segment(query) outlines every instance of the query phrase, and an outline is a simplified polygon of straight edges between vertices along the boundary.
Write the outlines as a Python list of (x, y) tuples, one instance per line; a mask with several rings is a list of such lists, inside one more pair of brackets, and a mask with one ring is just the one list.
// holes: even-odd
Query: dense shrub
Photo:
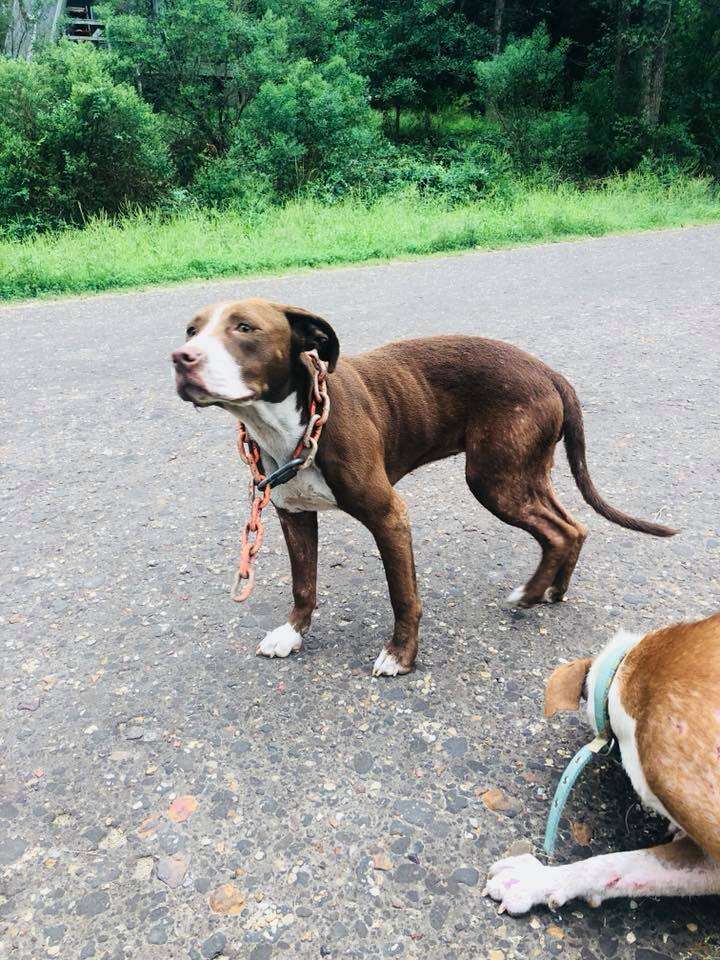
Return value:
[(166, 188), (171, 170), (157, 118), (132, 88), (111, 81), (104, 57), (88, 46), (59, 44), (31, 61), (0, 59), (0, 218), (16, 230), (79, 219), (102, 210), (113, 213), (132, 203), (148, 204), (157, 200)]
[(572, 175), (581, 171), (587, 142), (587, 118), (579, 111), (554, 109), (561, 101), (562, 83), (568, 44), (562, 40), (553, 47), (546, 27), (542, 24), (529, 36), (510, 43), (500, 55), (476, 64), (477, 96), (488, 117), (495, 122), (498, 139), (523, 171), (549, 164), (559, 175)]
[(468, 202), (484, 196), (500, 196), (512, 191), (513, 171), (509, 156), (490, 144), (478, 141), (474, 142), (449, 144), (432, 151), (407, 147), (387, 154), (373, 167), (374, 194), (393, 192), (409, 187), (416, 188), (421, 195), (444, 197), (452, 203)]
[(276, 196), (287, 197), (306, 187), (341, 178), (347, 187), (358, 184), (366, 177), (372, 158), (382, 147), (378, 116), (369, 108), (366, 81), (350, 71), (342, 58), (336, 57), (318, 67), (306, 59), (293, 64), (282, 82), (264, 82), (237, 127), (234, 140), (226, 156), (209, 160), (196, 177), (195, 188), (200, 197), (217, 202), (235, 200), (270, 189)]
[(527, 120), (523, 156), (525, 168), (544, 168), (563, 178), (578, 178), (582, 176), (590, 150), (589, 135), (589, 120), (586, 114), (578, 110), (560, 110), (543, 112)]
[(480, 61), (476, 64), (476, 80), (478, 97), (486, 107), (504, 115), (520, 111), (537, 110), (553, 106), (559, 98), (568, 44), (564, 39), (553, 47), (546, 25), (540, 24), (530, 36), (509, 43), (501, 54), (491, 59)]

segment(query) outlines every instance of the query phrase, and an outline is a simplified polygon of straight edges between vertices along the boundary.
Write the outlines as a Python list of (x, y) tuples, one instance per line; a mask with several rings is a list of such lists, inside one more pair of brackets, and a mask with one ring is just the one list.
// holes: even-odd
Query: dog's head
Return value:
[(261, 399), (276, 402), (285, 399), (296, 387), (303, 368), (299, 358), (302, 352), (315, 349), (332, 372), (338, 360), (339, 346), (337, 336), (327, 321), (305, 310), (260, 299), (213, 304), (200, 310), (188, 325), (186, 343), (172, 353), (177, 390), (181, 398), (198, 406), (242, 406)]

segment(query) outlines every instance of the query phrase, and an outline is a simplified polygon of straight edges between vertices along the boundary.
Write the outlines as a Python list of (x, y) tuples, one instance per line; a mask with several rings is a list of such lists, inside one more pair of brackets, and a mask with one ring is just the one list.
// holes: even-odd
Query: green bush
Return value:
[(410, 187), (417, 189), (420, 195), (441, 197), (453, 204), (467, 202), (485, 196), (509, 195), (513, 188), (513, 170), (509, 157), (500, 150), (481, 141), (464, 144), (449, 144), (430, 152), (419, 149), (411, 150), (407, 147), (389, 152), (378, 162), (373, 165), (373, 190), (366, 191), (378, 195), (400, 191)]
[(65, 221), (77, 221), (101, 211), (117, 213), (129, 204), (151, 204), (161, 197), (169, 181), (171, 169), (157, 118), (131, 87), (113, 83), (107, 71), (105, 58), (89, 46), (67, 44), (51, 47), (32, 61), (0, 59), (0, 217), (7, 231), (16, 233)]
[(525, 165), (531, 169), (538, 167), (551, 170), (560, 178), (578, 178), (582, 175), (590, 149), (589, 136), (589, 121), (587, 115), (577, 110), (566, 110), (562, 111), (548, 111), (528, 119), (525, 134)]
[(489, 119), (494, 124), (498, 143), (508, 151), (520, 170), (525, 173), (538, 167), (551, 167), (559, 176), (574, 175), (580, 171), (587, 149), (587, 118), (581, 111), (552, 109), (560, 103), (568, 42), (563, 40), (553, 47), (546, 26), (541, 25), (528, 37), (510, 43), (499, 56), (476, 63), (477, 96)]
[(559, 96), (568, 46), (568, 42), (564, 40), (552, 47), (547, 27), (542, 23), (527, 37), (509, 43), (501, 54), (493, 58), (477, 62), (475, 67), (477, 95), (486, 108), (504, 114), (518, 111), (537, 110), (554, 106)]
[(322, 188), (328, 183), (342, 181), (345, 189), (361, 182), (367, 175), (369, 163), (381, 147), (379, 117), (369, 108), (366, 81), (350, 71), (342, 58), (336, 57), (318, 67), (306, 59), (292, 65), (282, 82), (265, 82), (236, 127), (233, 142), (226, 156), (210, 159), (196, 176), (194, 189), (199, 197), (216, 203), (233, 202), (271, 190), (277, 196), (286, 197), (314, 185)]

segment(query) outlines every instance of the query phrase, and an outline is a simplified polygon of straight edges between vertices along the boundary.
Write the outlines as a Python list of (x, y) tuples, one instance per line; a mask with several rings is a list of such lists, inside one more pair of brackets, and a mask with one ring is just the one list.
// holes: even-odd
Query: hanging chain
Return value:
[[(260, 469), (261, 452), (258, 444), (248, 436), (245, 425), (238, 420), (237, 429), (237, 447), (241, 458), (248, 466), (251, 476), (249, 487), (251, 502), (250, 515), (242, 532), (241, 549), (237, 571), (231, 592), (232, 599), (236, 602), (244, 602), (252, 593), (255, 582), (255, 561), (263, 541), (264, 531), (261, 513), (270, 501), (271, 487), (269, 483), (261, 490), (257, 487), (267, 479)], [(311, 384), (308, 424), (293, 453), (293, 459), (299, 458), (304, 451), (308, 451), (297, 469), (302, 470), (311, 466), (317, 453), (319, 438), (330, 413), (330, 400), (327, 389), (327, 364), (319, 358), (316, 350), (301, 353), (300, 358), (311, 375)], [(240, 588), (243, 579), (246, 583)]]

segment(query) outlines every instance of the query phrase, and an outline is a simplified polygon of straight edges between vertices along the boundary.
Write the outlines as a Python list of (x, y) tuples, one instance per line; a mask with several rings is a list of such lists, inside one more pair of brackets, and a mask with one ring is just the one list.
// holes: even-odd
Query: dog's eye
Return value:
[(236, 323), (235, 330), (238, 332), (243, 333), (247, 333), (252, 332), (252, 327), (248, 324), (244, 322)]
[(197, 331), (195, 327), (191, 325), (186, 330), (186, 334), (188, 338), (192, 338), (196, 335)]

